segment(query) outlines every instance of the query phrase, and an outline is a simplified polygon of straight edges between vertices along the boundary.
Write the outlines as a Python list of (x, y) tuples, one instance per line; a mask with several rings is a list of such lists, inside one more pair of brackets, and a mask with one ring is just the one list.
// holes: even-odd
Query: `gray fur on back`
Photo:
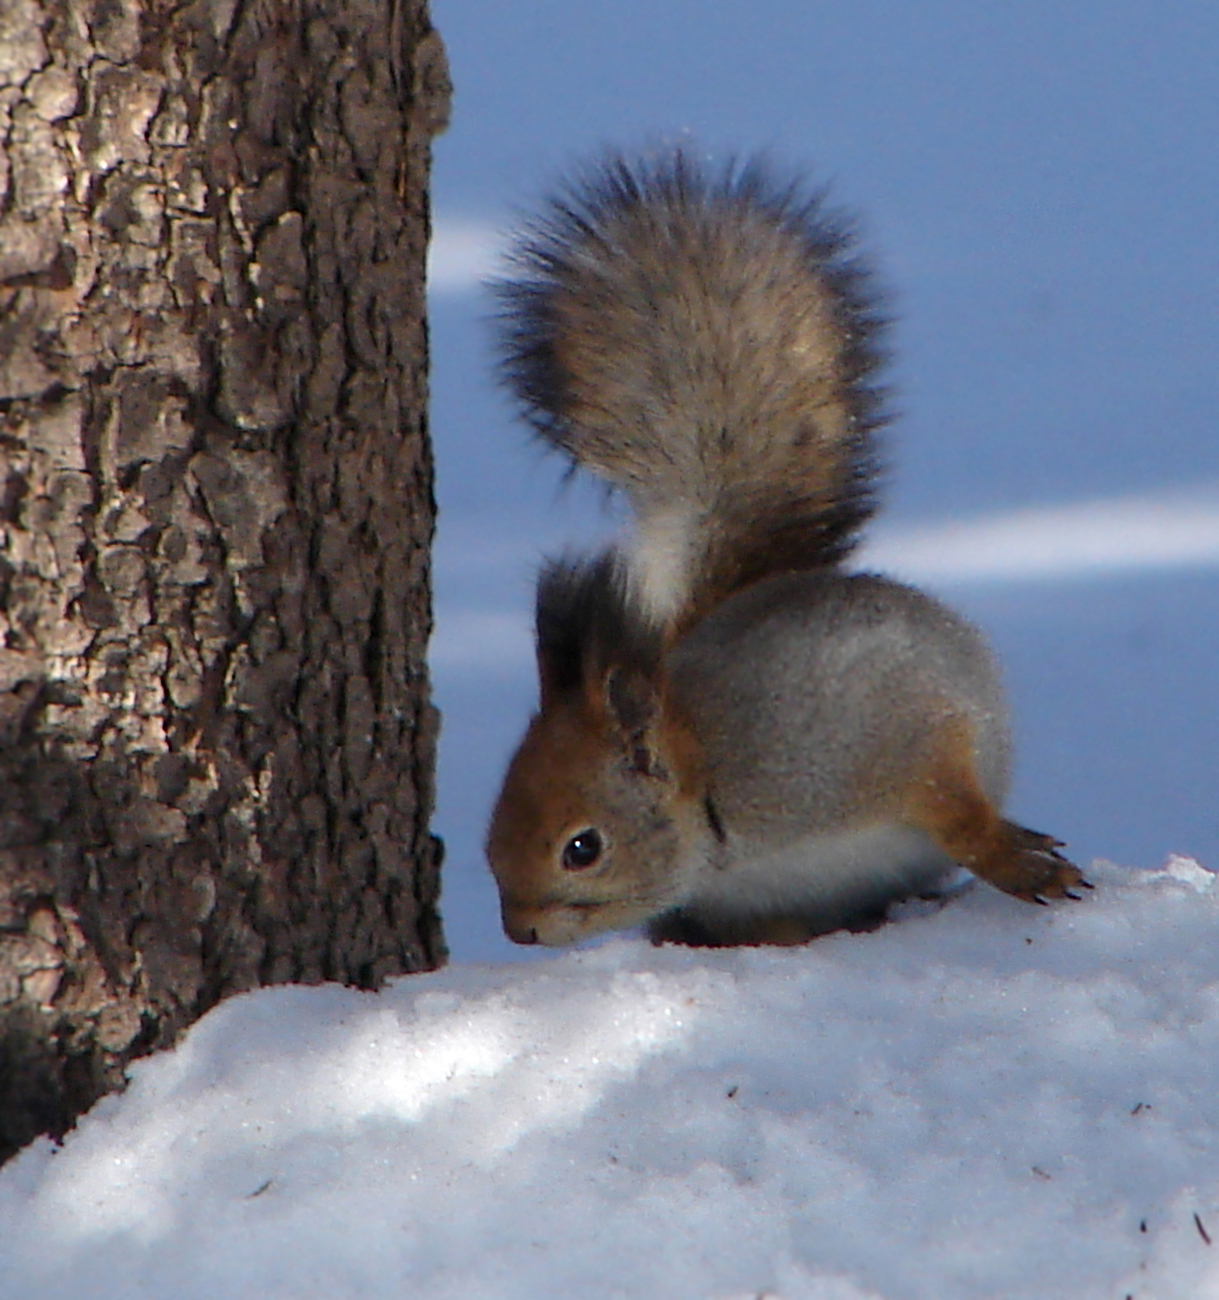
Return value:
[(708, 758), (711, 792), (725, 823), (758, 851), (776, 851), (825, 827), (864, 826), (853, 808), (865, 791), (898, 796), (938, 723), (955, 714), (972, 724), (979, 777), (988, 796), (999, 805), (1006, 794), (1009, 770), (1009, 736), (1006, 707), (997, 669), (978, 631), (927, 595), (881, 577), (827, 573), (788, 574), (759, 583), (730, 599), (678, 643), (669, 660), (680, 703), (692, 718)]

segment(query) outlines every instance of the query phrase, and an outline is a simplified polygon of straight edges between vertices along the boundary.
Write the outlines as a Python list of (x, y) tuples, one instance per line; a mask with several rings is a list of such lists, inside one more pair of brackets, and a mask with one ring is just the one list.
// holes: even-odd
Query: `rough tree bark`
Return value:
[(435, 728), (424, 659), (431, 618), (428, 555), (434, 512), (427, 428), (424, 293), (429, 142), (448, 109), (443, 52), (422, 0), (0, 0), (0, 1158), (40, 1131), (59, 1134), (141, 1054), (164, 1044), (223, 996), (266, 983), (334, 979), (366, 987), (445, 959), (436, 907), (439, 847), (429, 833)]

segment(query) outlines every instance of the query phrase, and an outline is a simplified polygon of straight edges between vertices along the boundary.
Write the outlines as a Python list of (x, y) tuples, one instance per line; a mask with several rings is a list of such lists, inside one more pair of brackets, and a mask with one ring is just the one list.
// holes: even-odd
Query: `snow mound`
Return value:
[(1219, 878), (1187, 859), (1171, 859), (1165, 871), (1136, 873), (1095, 864), (1096, 893), (1080, 903), (1033, 909), (978, 886), (940, 907), (918, 906), (875, 934), (831, 936), (799, 950), (688, 951), (623, 940), (522, 967), (460, 968), (400, 981), (378, 996), (331, 987), (273, 989), (231, 1000), (200, 1022), (176, 1050), (137, 1064), (127, 1094), (102, 1101), (58, 1150), (44, 1140), (0, 1172), (0, 1298), (428, 1297), (438, 1300), (598, 1297), (769, 1297), (787, 1300), (956, 1300), (1121, 1296), (1203, 1300), (1219, 1291)]

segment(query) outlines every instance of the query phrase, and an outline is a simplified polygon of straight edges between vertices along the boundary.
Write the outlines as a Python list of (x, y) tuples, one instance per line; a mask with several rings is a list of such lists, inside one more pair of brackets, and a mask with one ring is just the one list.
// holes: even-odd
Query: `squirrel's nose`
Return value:
[(502, 913), (502, 921), (504, 932), (512, 942), (523, 945), (536, 945), (539, 941), (538, 933), (535, 926), (520, 918), (512, 915), (506, 909)]

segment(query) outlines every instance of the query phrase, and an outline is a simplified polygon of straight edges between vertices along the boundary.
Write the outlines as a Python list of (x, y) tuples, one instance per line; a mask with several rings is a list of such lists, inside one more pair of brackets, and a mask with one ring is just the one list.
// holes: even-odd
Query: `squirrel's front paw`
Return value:
[(1052, 898), (1080, 898), (1079, 889), (1091, 889), (1092, 885), (1085, 879), (1080, 869), (1058, 851), (1063, 842), (1010, 822), (1003, 822), (1006, 844), (976, 873), (1000, 889), (1024, 900), (1043, 904)]

